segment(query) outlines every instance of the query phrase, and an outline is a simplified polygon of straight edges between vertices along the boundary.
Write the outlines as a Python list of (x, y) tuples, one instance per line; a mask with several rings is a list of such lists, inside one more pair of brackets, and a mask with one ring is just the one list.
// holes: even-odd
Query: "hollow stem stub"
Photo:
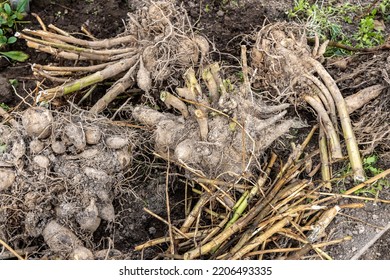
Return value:
[(195, 115), (200, 129), (200, 135), (202, 140), (205, 141), (207, 140), (208, 130), (208, 121), (207, 116), (205, 112), (199, 109), (196, 109), (194, 112)]
[(168, 92), (164, 91), (163, 90), (160, 94), (160, 98), (167, 106), (171, 106), (176, 109), (180, 111), (184, 118), (186, 118), (190, 115), (189, 114), (186, 104), (178, 98)]

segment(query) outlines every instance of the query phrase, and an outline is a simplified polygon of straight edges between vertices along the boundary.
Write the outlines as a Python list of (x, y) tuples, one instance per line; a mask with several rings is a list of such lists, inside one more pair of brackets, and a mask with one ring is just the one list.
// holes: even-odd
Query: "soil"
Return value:
[[(115, 198), (114, 203), (117, 218), (114, 223), (103, 222), (93, 236), (93, 240), (99, 249), (115, 248), (125, 254), (119, 258), (134, 259), (150, 259), (165, 251), (166, 247), (154, 247), (141, 252), (133, 251), (134, 247), (154, 238), (167, 235), (167, 225), (143, 211), (145, 207), (165, 219), (167, 218), (166, 201), (166, 178), (168, 173), (170, 207), (172, 224), (177, 225), (184, 220), (185, 177), (176, 175), (181, 171), (175, 166), (168, 167), (165, 161), (154, 157), (152, 153), (146, 154), (134, 155), (134, 163), (140, 163), (130, 172), (133, 179), (121, 184), (121, 196)], [(282, 21), (286, 20), (286, 13), (293, 5), (293, 1), (286, 1), (247, 0), (233, 1), (209, 0), (202, 1), (177, 1), (187, 9), (190, 18), (198, 32), (205, 34), (214, 45), (214, 56), (230, 63), (236, 63), (236, 58), (239, 54), (239, 43), (245, 43), (245, 35), (260, 27), (266, 22)], [(80, 32), (80, 28), (83, 24), (97, 38), (110, 38), (124, 31), (128, 12), (142, 8), (146, 2), (141, 0), (91, 0), (87, 1), (67, 0), (35, 0), (30, 4), (31, 12), (39, 15), (46, 24), (52, 23), (69, 32)], [(363, 208), (343, 209), (326, 230), (328, 240), (352, 236), (352, 240), (336, 245), (329, 246), (324, 249), (332, 258), (339, 260), (350, 259), (374, 238), (378, 238), (378, 233), (382, 233), (381, 237), (361, 255), (359, 259), (390, 259), (390, 251), (388, 245), (390, 241), (390, 231), (380, 232), (390, 221), (390, 204), (368, 201)], [(18, 106), (18, 110), (26, 107), (20, 98), (25, 98), (24, 102), (30, 102), (29, 93), (37, 85), (30, 69), (32, 63), (47, 63), (54, 59), (45, 53), (39, 53), (26, 47), (23, 42), (18, 42), (11, 48), (26, 51), (31, 57), (26, 63), (12, 63), (0, 58), (0, 102), (12, 107)], [(33, 16), (28, 15), (26, 19), (30, 22), (19, 28), (39, 29), (39, 25)], [(390, 189), (388, 185), (379, 194), (381, 199), (390, 200)], [(17, 79), (20, 84), (14, 88), (20, 96), (15, 96), (14, 91), (9, 85), (7, 79)], [(40, 236), (28, 245), (41, 246), (43, 241)], [(315, 118), (309, 112), (302, 112), (301, 116), (309, 117), (308, 122), (314, 122)], [(388, 169), (390, 162), (381, 162), (381, 169)], [(351, 183), (335, 189), (334, 192), (349, 188)], [(30, 258), (42, 258), (42, 252), (34, 254)], [(357, 202), (346, 199), (341, 204)], [(334, 69), (332, 76), (342, 75)], [(347, 83), (342, 85), (349, 94)], [(295, 143), (301, 142), (298, 136)], [(15, 237), (14, 244), (19, 240)], [(144, 150), (150, 150), (149, 146)]]

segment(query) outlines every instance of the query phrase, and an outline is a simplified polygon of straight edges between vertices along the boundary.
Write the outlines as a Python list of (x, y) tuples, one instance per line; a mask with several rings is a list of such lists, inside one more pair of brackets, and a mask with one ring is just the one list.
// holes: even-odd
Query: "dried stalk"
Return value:
[(137, 63), (136, 63), (128, 70), (126, 74), (113, 85), (106, 93), (103, 97), (98, 100), (90, 110), (91, 114), (96, 114), (102, 111), (107, 108), (107, 107), (118, 95), (122, 93), (127, 89), (131, 87), (135, 84), (134, 74)]
[(112, 77), (120, 73), (125, 71), (133, 66), (138, 60), (138, 56), (134, 56), (134, 57), (122, 60), (114, 64), (108, 66), (102, 70), (76, 80), (57, 87), (46, 90), (41, 91), (40, 101), (46, 101), (68, 94), (78, 91), (84, 88), (103, 81)]
[(347, 107), (348, 113), (350, 114), (359, 109), (372, 100), (379, 96), (386, 87), (382, 85), (378, 84), (379, 85), (374, 85), (363, 89), (356, 93), (345, 98), (345, 100)]
[(351, 122), (345, 101), (342, 95), (335, 82), (328, 72), (324, 69), (321, 63), (311, 58), (307, 58), (307, 60), (314, 68), (323, 81), (330, 93), (331, 93), (337, 108), (341, 124), (343, 131), (349, 157), (351, 165), (355, 180), (360, 182), (365, 180), (365, 175), (359, 150), (353, 130)]
[(317, 101), (312, 97), (308, 95), (306, 95), (302, 98), (312, 107), (313, 107), (316, 112), (317, 112), (326, 132), (326, 134), (329, 138), (329, 142), (331, 151), (332, 158), (337, 159), (339, 159), (343, 157), (342, 155), (340, 142), (336, 131), (328, 115), (322, 105), (322, 104)]
[[(106, 49), (125, 44), (133, 43), (134, 44), (138, 42), (136, 38), (132, 35), (123, 36), (114, 38), (94, 41), (84, 40), (73, 37), (61, 35), (50, 32), (39, 30), (36, 31), (34, 30), (25, 29), (21, 32), (32, 35), (37, 36), (43, 39), (52, 39), (63, 42), (77, 45), (94, 49)], [(53, 25), (49, 25), (50, 28)]]
[(322, 180), (323, 180), (325, 184), (324, 185), (327, 189), (331, 190), (332, 188), (330, 180), (331, 180), (331, 171), (330, 167), (331, 167), (329, 160), (327, 144), (323, 127), (322, 128), (322, 124), (320, 128), (319, 139), (319, 145), (321, 164), (321, 170)]
[(287, 225), (288, 225), (291, 220), (291, 218), (290, 217), (286, 217), (281, 220), (274, 225), (269, 229), (255, 238), (247, 245), (240, 250), (234, 255), (232, 256), (231, 260), (236, 260), (240, 259), (246, 254), (255, 248), (260, 245), (273, 235), (279, 231)]

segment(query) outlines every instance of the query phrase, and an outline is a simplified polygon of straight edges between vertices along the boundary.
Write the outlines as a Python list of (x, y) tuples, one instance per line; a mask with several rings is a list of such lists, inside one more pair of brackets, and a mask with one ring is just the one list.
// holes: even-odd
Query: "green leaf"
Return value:
[(28, 54), (25, 53), (20, 51), (9, 51), (7, 52), (0, 52), (0, 56), (1, 55), (5, 56), (11, 59), (19, 62), (23, 62), (27, 60), (29, 58)]
[(16, 79), (9, 79), (9, 81), (12, 86), (17, 87), (19, 85), (19, 81)]
[(0, 154), (5, 152), (7, 149), (7, 145), (6, 144), (2, 144), (1, 146), (0, 144)]
[(364, 161), (365, 163), (370, 165), (376, 163), (377, 159), (378, 158), (374, 155), (369, 157), (368, 157), (364, 159)]
[(13, 37), (9, 37), (7, 42), (8, 44), (12, 44), (16, 42), (17, 40), (17, 38), (12, 36)]
[(7, 3), (5, 3), (4, 6), (4, 10), (9, 16), (12, 12), (12, 10), (9, 4)]
[(14, 14), (17, 20), (22, 20), (24, 18), (24, 14), (17, 12)]
[(26, 11), (26, 7), (28, 3), (29, 0), (22, 0), (24, 1), (20, 1), (16, 9), (17, 12), (22, 13)]
[(7, 38), (4, 36), (0, 36), (0, 46), (2, 44), (6, 44), (7, 42)]

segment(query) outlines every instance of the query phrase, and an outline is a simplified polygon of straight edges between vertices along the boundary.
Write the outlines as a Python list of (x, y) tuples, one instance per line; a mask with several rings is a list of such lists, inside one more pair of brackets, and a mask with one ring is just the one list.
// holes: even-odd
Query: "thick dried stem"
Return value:
[(330, 181), (331, 179), (331, 172), (329, 159), (327, 146), (325, 134), (324, 129), (321, 124), (319, 138), (320, 160), (321, 158), (321, 168), (322, 180), (323, 180), (325, 184), (324, 186), (330, 190), (332, 189)]
[[(325, 106), (326, 103), (328, 105), (329, 115), (337, 131), (337, 129), (336, 124), (337, 126), (336, 108), (334, 100), (331, 94), (328, 89), (319, 79), (312, 75), (306, 74), (304, 74), (304, 77), (308, 79), (312, 82), (313, 82), (315, 86), (319, 89), (320, 93), (326, 98), (326, 102), (323, 101)], [(324, 98), (320, 96), (321, 100)]]
[(244, 97), (247, 97), (251, 92), (251, 87), (249, 79), (249, 73), (247, 61), (247, 49), (245, 45), (242, 45), (241, 48), (241, 55), (242, 65), (242, 69), (244, 84)]
[(323, 124), (326, 132), (326, 134), (329, 138), (330, 142), (330, 146), (332, 158), (337, 159), (339, 159), (343, 157), (342, 155), (341, 148), (338, 136), (329, 117), (321, 103), (316, 100), (312, 97), (308, 95), (306, 95), (303, 97), (306, 102), (310, 104), (310, 106), (314, 108)]
[(205, 82), (209, 92), (209, 96), (213, 104), (217, 103), (219, 99), (218, 85), (217, 84), (211, 72), (210, 67), (208, 67), (202, 71), (202, 77)]
[(353, 173), (354, 173), (354, 179), (357, 181), (365, 181), (365, 174), (362, 163), (359, 150), (353, 130), (347, 107), (344, 99), (334, 80), (330, 75), (323, 67), (319, 62), (311, 58), (308, 58), (308, 62), (312, 65), (327, 87), (332, 95), (336, 105), (338, 112), (343, 131), (349, 157)]
[(227, 93), (227, 91), (223, 83), (223, 81), (221, 77), (220, 76), (220, 68), (218, 63), (213, 63), (215, 64), (210, 65), (210, 70), (218, 86), (220, 93), (220, 95), (226, 95)]
[(42, 93), (41, 100), (47, 101), (52, 99), (58, 97), (71, 93), (75, 92), (92, 85), (103, 81), (129, 69), (138, 61), (138, 56), (126, 59), (111, 65), (100, 71), (79, 79), (54, 88), (49, 89), (39, 92)]
[(109, 48), (120, 45), (124, 44), (133, 43), (138, 43), (137, 39), (132, 35), (130, 35), (119, 37), (108, 39), (93, 41), (84, 40), (73, 37), (61, 35), (50, 32), (40, 30), (36, 31), (34, 30), (24, 29), (23, 32), (27, 34), (34, 35), (42, 38), (43, 39), (47, 38), (54, 39), (64, 42), (78, 45), (86, 47), (98, 49), (105, 48)]
[(66, 67), (47, 65), (33, 64), (32, 67), (33, 72), (36, 68), (38, 70), (51, 71), (58, 71), (77, 72), (95, 72), (105, 68), (110, 65), (114, 64), (116, 62), (106, 62), (108, 63), (97, 64), (99, 65), (83, 66)]
[(96, 114), (104, 110), (118, 95), (122, 93), (127, 89), (133, 86), (135, 83), (133, 76), (135, 69), (136, 65), (134, 65), (134, 66), (130, 68), (128, 72), (110, 88), (102, 98), (98, 100), (95, 104), (90, 110), (91, 113)]
[(242, 249), (232, 256), (231, 260), (236, 260), (240, 259), (246, 254), (255, 248), (260, 245), (273, 235), (279, 231), (280, 231), (287, 225), (288, 225), (292, 218), (288, 217), (286, 217), (281, 220), (275, 224), (269, 229), (252, 240), (249, 244), (242, 248)]
[(194, 112), (196, 118), (199, 126), (200, 132), (201, 140), (206, 141), (209, 129), (208, 126), (208, 121), (207, 116), (202, 110), (198, 109), (197, 108)]

